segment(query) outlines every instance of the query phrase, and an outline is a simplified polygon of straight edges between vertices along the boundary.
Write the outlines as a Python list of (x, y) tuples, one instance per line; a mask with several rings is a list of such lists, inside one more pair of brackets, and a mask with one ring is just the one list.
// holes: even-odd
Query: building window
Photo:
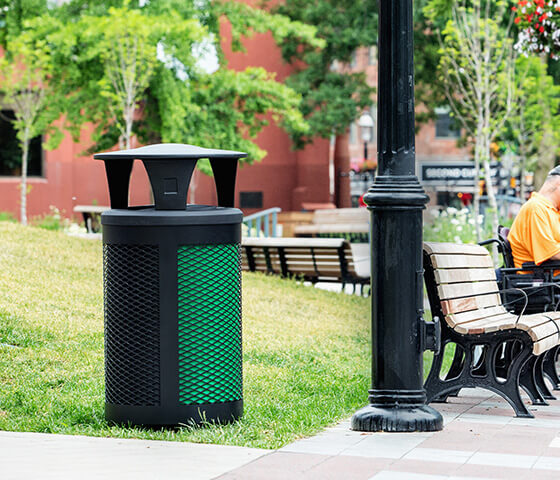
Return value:
[[(12, 121), (15, 117), (13, 110), (0, 110), (0, 176), (17, 176), (21, 175), (21, 157), (22, 153)], [(28, 162), (28, 176), (34, 176), (39, 177), (43, 176), (43, 161), (42, 140), (41, 135), (31, 139)]]
[(263, 208), (263, 191), (257, 191), (255, 192), (240, 192), (240, 208), (255, 208), (259, 209)]
[(370, 46), (368, 49), (368, 65), (372, 66), (377, 64), (377, 47), (375, 46)]
[(357, 53), (355, 50), (351, 55), (350, 63), (350, 67), (352, 68), (356, 68), (357, 64)]
[(449, 107), (444, 107), (435, 109), (436, 117), (436, 138), (459, 138), (461, 134), (460, 128), (457, 128), (455, 120), (451, 116)]
[(357, 137), (358, 139), (357, 132), (358, 128), (355, 122), (354, 122), (350, 124), (349, 138), (349, 142), (352, 146), (353, 145), (357, 144)]

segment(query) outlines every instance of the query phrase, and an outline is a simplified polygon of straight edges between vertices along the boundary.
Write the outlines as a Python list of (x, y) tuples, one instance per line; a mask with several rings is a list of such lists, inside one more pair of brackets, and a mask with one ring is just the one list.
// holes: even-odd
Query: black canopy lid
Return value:
[(187, 194), (191, 178), (198, 160), (205, 158), (209, 159), (215, 180), (219, 206), (228, 207), (233, 207), (236, 175), (238, 159), (248, 156), (243, 152), (203, 148), (191, 145), (170, 143), (151, 145), (128, 150), (100, 153), (94, 155), (95, 159), (104, 160), (108, 181), (111, 207), (115, 209), (128, 208), (128, 196), (130, 177), (133, 162), (136, 158), (142, 161), (147, 171), (154, 195), (155, 205), (156, 210), (182, 210), (186, 209)]
[(185, 144), (167, 143), (169, 144), (155, 144), (133, 149), (118, 151), (99, 153), (94, 155), (94, 159), (105, 160), (130, 159), (150, 160), (181, 159), (187, 160), (207, 158), (210, 159), (238, 159), (248, 156), (243, 152), (215, 149), (211, 149)]

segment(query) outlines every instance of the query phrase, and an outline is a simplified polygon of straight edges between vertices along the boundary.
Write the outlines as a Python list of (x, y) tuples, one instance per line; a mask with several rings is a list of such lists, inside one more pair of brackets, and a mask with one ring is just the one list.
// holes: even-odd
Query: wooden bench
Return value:
[(242, 268), (247, 271), (279, 275), (283, 277), (297, 277), (313, 283), (322, 282), (332, 282), (341, 283), (344, 289), (346, 284), (359, 285), (362, 290), (364, 285), (369, 285), (369, 256), (363, 252), (358, 256), (353, 255), (352, 248), (357, 252), (359, 247), (353, 247), (343, 239), (272, 238), (244, 238), (242, 242)]
[[(487, 250), (479, 245), (460, 245), (441, 243), (424, 243), (424, 277), (433, 317), (441, 319), (441, 350), (435, 354), (431, 369), (425, 383), (428, 401), (445, 401), (449, 395), (455, 395), (463, 388), (482, 387), (503, 396), (513, 408), (517, 416), (532, 417), (521, 399), (519, 387), (523, 388), (535, 404), (546, 404), (545, 398), (554, 398), (546, 385), (543, 375), (543, 363), (555, 362), (552, 354), (560, 343), (560, 313), (554, 312), (519, 316), (510, 313), (502, 303), (492, 260)], [(446, 375), (441, 372), (445, 349), (454, 344), (455, 350), (452, 365)]]
[(310, 237), (328, 236), (344, 234), (357, 238), (364, 242), (368, 242), (369, 224), (369, 211), (365, 208), (343, 208), (339, 209), (328, 209), (316, 210), (313, 215), (311, 224), (296, 226), (294, 230), (296, 236), (301, 237)]
[(88, 233), (96, 233), (100, 231), (100, 217), (103, 212), (109, 210), (110, 207), (105, 206), (93, 205), (78, 205), (73, 208), (74, 213), (81, 213)]

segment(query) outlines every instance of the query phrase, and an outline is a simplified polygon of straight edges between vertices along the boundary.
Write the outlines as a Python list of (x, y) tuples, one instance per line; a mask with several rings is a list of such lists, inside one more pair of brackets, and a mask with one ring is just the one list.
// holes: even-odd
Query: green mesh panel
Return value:
[(194, 245), (178, 247), (178, 323), (179, 345), (179, 401), (184, 404), (198, 404), (219, 403), (242, 399), (241, 301), (240, 244), (227, 244), (225, 245)]

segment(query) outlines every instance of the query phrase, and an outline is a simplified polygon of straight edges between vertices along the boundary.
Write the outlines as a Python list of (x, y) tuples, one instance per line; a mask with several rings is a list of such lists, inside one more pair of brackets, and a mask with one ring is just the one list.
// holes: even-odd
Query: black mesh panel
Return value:
[(159, 252), (157, 246), (143, 245), (104, 245), (105, 364), (106, 402), (115, 404), (137, 406), (156, 406), (160, 404), (160, 377), (159, 372), (160, 350), (159, 325)]

